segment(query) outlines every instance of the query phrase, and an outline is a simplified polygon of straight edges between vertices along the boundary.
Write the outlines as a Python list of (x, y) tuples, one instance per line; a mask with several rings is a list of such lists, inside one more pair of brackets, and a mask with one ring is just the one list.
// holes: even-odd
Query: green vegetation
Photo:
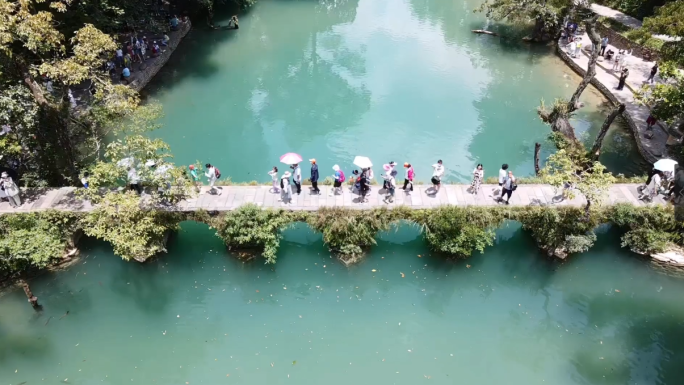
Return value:
[(488, 18), (499, 21), (503, 20), (508, 22), (527, 25), (531, 23), (534, 27), (531, 35), (527, 39), (540, 42), (552, 40), (559, 33), (563, 19), (569, 13), (573, 2), (565, 0), (554, 0), (550, 1), (540, 0), (527, 1), (523, 2), (512, 0), (487, 0), (475, 11), (485, 13)]

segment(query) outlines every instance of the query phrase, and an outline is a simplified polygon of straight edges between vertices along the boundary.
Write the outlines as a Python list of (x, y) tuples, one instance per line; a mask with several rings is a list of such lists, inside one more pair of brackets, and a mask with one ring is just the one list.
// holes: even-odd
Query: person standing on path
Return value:
[[(406, 169), (405, 178), (403, 189), (404, 190), (406, 194), (411, 194), (409, 193), (413, 191), (413, 182), (415, 175), (414, 170), (411, 164), (407, 162), (403, 164), (405, 169)], [(407, 188), (410, 184), (410, 188), (408, 191)]]
[(194, 165), (189, 165), (188, 167), (190, 171), (190, 175), (192, 182), (195, 187), (195, 188), (198, 193), (201, 192), (199, 175), (198, 175)]
[(629, 74), (629, 70), (627, 68), (623, 68), (620, 76), (618, 85), (616, 89), (619, 90), (623, 90), (624, 86), (625, 86), (626, 80)]
[(569, 47), (569, 52), (570, 56), (574, 58), (575, 56), (574, 52), (576, 51), (577, 46), (577, 42), (573, 40), (573, 41), (570, 42)]
[(217, 168), (208, 163), (205, 166), (207, 170), (205, 173), (205, 175), (208, 179), (210, 185), (210, 189), (209, 193), (212, 194), (220, 195), (222, 194), (222, 190), (218, 189), (215, 188), (214, 185), (216, 181), (220, 176), (221, 175)]
[(311, 163), (310, 179), (311, 183), (312, 189), (313, 194), (320, 195), (320, 190), (318, 187), (319, 173), (315, 158), (309, 160)]
[(654, 82), (654, 78), (658, 71), (659, 67), (657, 62), (655, 62), (653, 67), (651, 69), (650, 74), (646, 82), (653, 84)]
[(579, 40), (576, 45), (574, 53), (574, 57), (579, 57), (580, 55), (582, 45), (582, 41), (580, 40)]
[(281, 192), (281, 200), (283, 205), (290, 204), (292, 195), (292, 190), (289, 177), (290, 178), (291, 174), (289, 171), (285, 171), (285, 172), (281, 178), (280, 182)]
[[(499, 171), (498, 182), (498, 186), (501, 188), (503, 185), (504, 180), (507, 175), (508, 164), (503, 163)], [(492, 190), (492, 194), (495, 195), (501, 194), (500, 193), (499, 189), (496, 188)]]
[(623, 51), (621, 50), (619, 50), (617, 54), (614, 57), (612, 71), (617, 71), (620, 63), (620, 61), (623, 55)]
[(81, 182), (85, 189), (86, 187), (86, 190), (89, 186), (89, 172), (84, 172), (82, 179), (81, 177)]
[(11, 207), (16, 208), (22, 205), (21, 204), (20, 189), (13, 180), (8, 174), (7, 172), (3, 172), (0, 176), (0, 186), (7, 196)]
[(296, 191), (297, 195), (300, 195), (301, 191), (301, 184), (302, 178), (301, 173), (301, 169), (298, 164), (293, 164), (292, 166), (294, 178), (293, 179), (294, 183), (296, 187)]
[(360, 198), (361, 196), (360, 203), (368, 202), (366, 197), (369, 190), (369, 187), (370, 181), (368, 178), (368, 168), (364, 168), (359, 178), (359, 182), (360, 184), (359, 188)]
[(272, 170), (267, 173), (272, 177), (272, 189), (273, 193), (278, 193), (281, 191), (280, 190), (278, 186), (278, 177), (277, 172), (278, 174), (278, 168), (274, 166)]
[(503, 198), (505, 194), (507, 197), (505, 204), (509, 205), (509, 201), (513, 191), (517, 188), (516, 181), (512, 171), (508, 171), (507, 176), (503, 179), (502, 192), (499, 198), (499, 202), (504, 202)]
[(479, 190), (483, 180), (484, 180), (484, 173), (483, 166), (482, 164), (478, 164), (474, 170), (473, 173), (473, 179), (471, 183), (471, 193), (473, 194), (477, 194), (478, 190)]
[(435, 195), (439, 192), (441, 185), (441, 180), (443, 176), (445, 171), (441, 158), (437, 163), (432, 165), (433, 169), (433, 175), (431, 179), (433, 186), (433, 191), (434, 189), (433, 195)]
[(135, 191), (139, 195), (141, 195), (142, 191), (142, 189), (139, 183), (140, 180), (137, 174), (137, 170), (133, 167), (129, 167), (128, 169), (127, 176), (129, 185), (129, 189)]
[(600, 53), (601, 57), (605, 55), (605, 51), (607, 47), (609, 41), (608, 37), (603, 37), (601, 40), (600, 46), (601, 46)]
[(117, 47), (116, 52), (115, 60), (117, 67), (121, 68), (123, 65), (123, 58), (124, 60), (123, 53), (123, 49), (122, 51), (121, 47)]
[(333, 178), (334, 176), (334, 182), (333, 187), (330, 192), (329, 196), (337, 195), (337, 190), (341, 191), (341, 187), (344, 180), (345, 179), (344, 174), (340, 168), (337, 164), (333, 166), (334, 173)]
[(395, 170), (391, 170), (391, 171), (386, 180), (387, 180), (388, 189), (388, 193), (383, 201), (383, 202), (387, 204), (392, 203), (394, 202), (394, 198), (396, 187), (396, 179), (397, 171)]

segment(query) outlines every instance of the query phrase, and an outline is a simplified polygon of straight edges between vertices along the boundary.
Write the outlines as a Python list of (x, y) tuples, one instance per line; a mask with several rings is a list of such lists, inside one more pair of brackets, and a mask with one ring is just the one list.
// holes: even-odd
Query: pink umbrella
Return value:
[(290, 165), (293, 164), (297, 164), (301, 162), (302, 162), (302, 158), (299, 154), (293, 153), (286, 153), (280, 157), (280, 162)]

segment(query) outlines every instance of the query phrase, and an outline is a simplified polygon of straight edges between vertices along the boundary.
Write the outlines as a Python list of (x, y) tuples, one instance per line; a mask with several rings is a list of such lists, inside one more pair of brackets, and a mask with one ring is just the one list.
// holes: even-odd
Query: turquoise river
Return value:
[[(0, 385), (189, 384), (430, 384), (672, 385), (684, 383), (684, 279), (620, 247), (619, 232), (600, 227), (595, 247), (562, 263), (547, 259), (515, 222), (499, 229), (495, 246), (466, 260), (452, 260), (430, 253), (417, 228), (404, 225), (378, 236), (378, 243), (359, 264), (346, 268), (331, 256), (318, 234), (301, 225), (286, 231), (274, 267), (259, 259), (245, 263), (229, 252), (209, 227), (187, 221), (168, 243), (168, 253), (145, 264), (123, 262), (105, 242), (81, 240), (81, 257), (73, 266), (29, 280), (44, 309), (35, 313), (20, 288), (0, 291)], [(534, 114), (540, 99), (569, 96), (579, 79), (553, 53), (552, 48), (521, 44), (519, 30), (495, 24), (472, 12), (478, 1), (418, 0), (293, 1), (263, 0), (241, 15), (239, 31), (211, 31), (197, 24), (144, 93), (164, 104), (165, 115), (156, 134), (170, 143), (178, 163), (211, 162), (236, 181), (267, 180), (267, 172), (284, 152), (294, 151), (319, 160), (324, 176), (335, 162), (349, 169), (354, 155), (367, 155), (379, 163), (391, 160), (415, 163), (419, 180), (428, 180), (431, 162), (443, 158), (451, 181), (467, 182), (475, 164), (482, 162), (489, 177), (506, 161), (519, 176), (533, 174), (533, 143), (542, 142), (544, 156), (549, 154), (548, 130)], [(602, 159), (615, 173), (638, 174), (644, 171), (630, 132), (619, 121), (609, 133)], [(603, 97), (590, 88), (583, 97), (584, 105), (573, 121), (581, 137), (590, 144), (606, 114)], [(487, 27), (502, 33), (502, 38), (472, 34), (469, 30)], [(219, 9), (216, 24), (225, 24), (231, 12)]]

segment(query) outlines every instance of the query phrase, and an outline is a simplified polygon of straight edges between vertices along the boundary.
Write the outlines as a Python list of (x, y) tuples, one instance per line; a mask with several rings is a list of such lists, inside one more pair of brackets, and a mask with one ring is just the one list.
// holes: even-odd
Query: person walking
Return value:
[(620, 61), (623, 55), (623, 50), (619, 50), (617, 54), (614, 57), (612, 71), (617, 71), (619, 67)]
[(280, 191), (279, 187), (278, 186), (278, 168), (274, 166), (272, 170), (267, 173), (272, 177), (272, 192), (275, 193), (279, 193)]
[(200, 182), (200, 178), (194, 165), (189, 165), (188, 167), (190, 171), (190, 178), (195, 188), (198, 193), (201, 192)]
[(394, 199), (396, 187), (396, 178), (397, 172), (396, 170), (392, 170), (386, 180), (387, 181), (388, 189), (388, 193), (383, 201), (383, 202), (387, 204), (395, 202), (394, 201)]
[(370, 181), (368, 177), (368, 172), (369, 168), (364, 168), (366, 169), (362, 169), (362, 172), (359, 178), (359, 182), (360, 184), (359, 189), (359, 193), (361, 197), (360, 203), (368, 202), (366, 197), (369, 190)]
[(576, 51), (577, 46), (577, 42), (573, 40), (572, 40), (569, 45), (569, 47), (568, 51), (570, 55), (570, 56), (574, 58), (575, 56), (574, 52)]
[(623, 90), (624, 86), (625, 86), (626, 80), (629, 74), (629, 70), (627, 68), (623, 68), (623, 69), (620, 76), (618, 85), (616, 89), (619, 90)]
[(575, 48), (574, 57), (579, 57), (581, 50), (582, 45), (582, 41), (580, 39), (577, 43)]
[[(413, 182), (415, 175), (414, 170), (411, 164), (407, 162), (404, 163), (404, 167), (406, 170), (405, 175), (405, 179), (403, 187), (403, 190), (408, 194), (413, 191)], [(410, 188), (408, 191), (407, 188), (410, 184)]]
[(85, 171), (87, 172), (84, 172), (82, 179), (81, 177), (81, 182), (85, 189), (86, 187), (86, 190), (89, 186), (89, 172)]
[(648, 82), (652, 84), (654, 83), (654, 78), (657, 73), (659, 69), (658, 64), (656, 61), (651, 69), (650, 74), (646, 82)]
[(484, 179), (484, 173), (483, 166), (482, 164), (478, 164), (474, 170), (473, 173), (473, 179), (471, 183), (471, 193), (476, 195)]
[(8, 174), (7, 172), (3, 172), (0, 175), (0, 188), (4, 191), (8, 198), (11, 207), (16, 208), (22, 205), (21, 201), (20, 190), (18, 186)]
[(603, 37), (601, 40), (600, 45), (601, 49), (600, 50), (600, 55), (603, 56), (604, 56), (605, 52), (606, 49), (609, 41), (608, 37)]
[(318, 187), (319, 174), (318, 167), (316, 163), (316, 159), (310, 159), (311, 165), (310, 178), (312, 189), (312, 193), (318, 195), (320, 195), (320, 190)]
[(639, 200), (644, 200), (651, 201), (654, 197), (658, 195), (662, 183), (665, 178), (663, 172), (659, 170), (655, 170), (651, 178), (649, 175), (649, 180), (644, 188), (640, 192)]
[[(505, 164), (502, 164), (500, 171), (499, 169), (498, 184), (498, 185), (500, 189), (503, 185), (504, 180), (507, 175), (508, 164), (503, 163)], [(498, 195), (500, 194), (500, 190), (496, 188), (495, 187), (492, 191), (493, 196), (494, 195)]]
[(121, 68), (123, 65), (123, 58), (124, 60), (123, 54), (124, 56), (123, 51), (121, 48), (122, 47), (117, 47), (116, 52), (115, 60), (116, 64), (117, 67)]
[(216, 181), (221, 175), (219, 170), (215, 167), (208, 163), (205, 166), (207, 170), (205, 173), (205, 175), (208, 179), (210, 186), (209, 194), (222, 195), (222, 189), (215, 189), (214, 185)]
[(292, 195), (292, 190), (289, 177), (290, 178), (291, 174), (289, 171), (285, 171), (280, 181), (281, 193), (281, 200), (283, 205), (290, 204)]
[(431, 180), (433, 187), (433, 191), (434, 189), (433, 195), (435, 195), (439, 192), (441, 185), (441, 180), (443, 176), (445, 171), (441, 158), (437, 163), (432, 165), (433, 169), (433, 174)]
[[(517, 186), (515, 182), (515, 178), (512, 171), (508, 171), (507, 176), (503, 179), (502, 192), (499, 198), (499, 202), (505, 202), (508, 206), (512, 192), (516, 190)], [(502, 201), (505, 194), (507, 196), (506, 201)]]
[(337, 190), (341, 191), (341, 187), (343, 182), (344, 182), (344, 174), (338, 165), (337, 164), (333, 166), (334, 173), (333, 178), (334, 176), (334, 182), (333, 187), (330, 192), (329, 196), (337, 195)]
[(301, 191), (301, 184), (302, 178), (301, 173), (301, 169), (298, 164), (293, 164), (292, 166), (294, 178), (293, 179), (294, 183), (296, 187), (296, 191), (297, 195), (300, 195)]
[(130, 190), (136, 191), (137, 194), (140, 195), (142, 194), (142, 189), (140, 185), (140, 180), (137, 174), (137, 170), (133, 167), (129, 167), (128, 169), (127, 176)]

